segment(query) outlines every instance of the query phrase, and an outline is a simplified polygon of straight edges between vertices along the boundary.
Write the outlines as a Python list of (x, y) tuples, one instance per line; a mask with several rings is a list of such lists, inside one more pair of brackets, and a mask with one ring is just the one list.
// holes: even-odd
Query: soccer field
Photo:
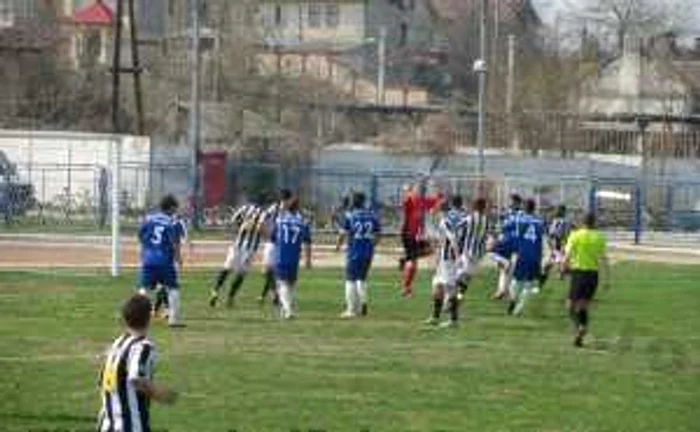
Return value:
[[(172, 332), (157, 321), (151, 334), (160, 351), (156, 379), (182, 391), (178, 404), (171, 407), (153, 406), (153, 424), (156, 430), (181, 431), (586, 431), (699, 431), (700, 421), (700, 267), (629, 263), (615, 265), (612, 291), (601, 293), (592, 317), (592, 332), (587, 349), (577, 350), (571, 346), (570, 326), (563, 308), (564, 285), (557, 280), (529, 304), (524, 318), (505, 317), (503, 304), (487, 299), (496, 274), (484, 272), (467, 295), (465, 319), (457, 330), (437, 330), (420, 324), (429, 313), (428, 272), (422, 272), (416, 297), (408, 301), (397, 296), (396, 272), (375, 271), (371, 279), (371, 317), (353, 321), (339, 321), (343, 271), (326, 269), (301, 273), (298, 320), (282, 323), (256, 304), (262, 280), (257, 274), (245, 283), (235, 309), (210, 309), (205, 305), (211, 273), (185, 272), (183, 284), (184, 313), (188, 328)], [(0, 272), (0, 431), (92, 431), (98, 407), (97, 380), (101, 352), (119, 332), (118, 307), (133, 289), (134, 274), (113, 281), (104, 274), (66, 271)]]

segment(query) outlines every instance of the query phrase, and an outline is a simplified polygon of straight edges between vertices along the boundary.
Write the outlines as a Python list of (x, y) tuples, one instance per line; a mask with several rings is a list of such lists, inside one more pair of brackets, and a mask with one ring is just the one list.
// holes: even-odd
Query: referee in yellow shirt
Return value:
[(571, 285), (569, 297), (570, 301), (570, 315), (575, 327), (575, 335), (574, 346), (579, 347), (583, 346), (583, 340), (586, 334), (589, 320), (588, 312), (590, 303), (595, 295), (600, 279), (599, 274), (602, 270), (605, 288), (609, 287), (609, 267), (606, 240), (600, 231), (596, 229), (596, 223), (595, 216), (590, 213), (585, 216), (582, 227), (573, 232), (568, 239), (565, 250), (565, 256), (562, 270), (569, 270), (571, 275)]

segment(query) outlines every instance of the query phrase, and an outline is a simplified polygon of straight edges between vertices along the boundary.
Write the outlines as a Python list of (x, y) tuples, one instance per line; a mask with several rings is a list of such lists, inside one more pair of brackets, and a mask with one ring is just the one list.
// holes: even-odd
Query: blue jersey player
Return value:
[(160, 210), (147, 215), (139, 230), (138, 236), (141, 247), (141, 279), (140, 284), (142, 293), (147, 293), (161, 284), (167, 291), (168, 302), (170, 308), (168, 318), (169, 327), (181, 327), (179, 320), (179, 287), (176, 266), (181, 260), (180, 255), (180, 237), (173, 216), (178, 208), (178, 202), (173, 196), (169, 195), (161, 199)]
[(525, 212), (520, 219), (518, 225), (518, 234), (515, 240), (515, 261), (510, 288), (510, 301), (508, 309), (509, 314), (520, 315), (529, 296), (533, 293), (540, 278), (542, 261), (543, 241), (545, 230), (545, 225), (542, 219), (535, 215), (536, 205), (534, 200), (527, 200), (525, 206)]
[(300, 214), (298, 201), (294, 199), (289, 205), (288, 210), (281, 214), (275, 224), (272, 235), (275, 246), (274, 270), (277, 282), (277, 292), (279, 300), (280, 314), (282, 318), (287, 319), (294, 318), (294, 299), (299, 265), (301, 258), (302, 246), (306, 246), (306, 267), (311, 268), (311, 240), (310, 227)]
[(352, 209), (347, 214), (343, 223), (343, 231), (338, 242), (338, 247), (347, 236), (346, 270), (345, 299), (346, 311), (342, 314), (342, 318), (352, 318), (360, 314), (365, 317), (368, 311), (367, 296), (367, 276), (373, 260), (375, 247), (378, 242), (381, 228), (379, 219), (375, 212), (366, 208), (366, 197), (364, 193), (356, 192), (352, 198)]
[[(509, 287), (511, 282), (511, 272), (510, 263), (511, 255), (504, 252), (509, 252), (510, 244), (518, 235), (518, 227), (520, 218), (523, 216), (522, 207), (522, 197), (516, 193), (510, 196), (511, 201), (510, 206), (501, 220), (501, 228), (497, 244), (492, 251), (492, 257), (499, 267), (499, 277), (497, 289), (493, 297), (495, 299), (503, 299), (507, 296)], [(498, 253), (503, 250), (504, 254)]]

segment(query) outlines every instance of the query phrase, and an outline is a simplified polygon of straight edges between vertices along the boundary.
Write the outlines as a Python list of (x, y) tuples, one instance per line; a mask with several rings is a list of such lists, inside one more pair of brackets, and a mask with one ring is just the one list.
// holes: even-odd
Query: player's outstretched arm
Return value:
[(133, 383), (137, 391), (145, 395), (150, 399), (159, 403), (170, 405), (176, 403), (179, 394), (175, 391), (166, 387), (157, 385), (149, 380), (144, 378), (135, 378)]

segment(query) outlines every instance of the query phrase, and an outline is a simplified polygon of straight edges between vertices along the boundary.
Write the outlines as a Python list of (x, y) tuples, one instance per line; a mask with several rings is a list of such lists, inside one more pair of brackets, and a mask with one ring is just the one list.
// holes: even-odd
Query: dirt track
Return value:
[[(35, 268), (75, 268), (79, 267), (100, 268), (109, 268), (111, 260), (111, 248), (108, 238), (100, 237), (91, 238), (87, 237), (41, 236), (30, 237), (16, 236), (5, 236), (0, 238), (0, 269)], [(634, 246), (622, 244), (611, 244), (613, 259), (682, 264), (700, 264), (700, 249)], [(227, 248), (226, 242), (212, 241), (203, 241), (195, 244), (192, 249), (186, 251), (186, 267), (216, 267), (222, 264)], [(321, 245), (315, 248), (314, 257), (315, 265), (319, 267), (338, 267), (343, 265), (343, 256), (328, 246)], [(138, 246), (129, 240), (122, 242), (122, 263), (126, 268), (138, 265)], [(399, 253), (397, 249), (386, 247), (379, 252), (374, 264), (379, 267), (394, 267)]]

